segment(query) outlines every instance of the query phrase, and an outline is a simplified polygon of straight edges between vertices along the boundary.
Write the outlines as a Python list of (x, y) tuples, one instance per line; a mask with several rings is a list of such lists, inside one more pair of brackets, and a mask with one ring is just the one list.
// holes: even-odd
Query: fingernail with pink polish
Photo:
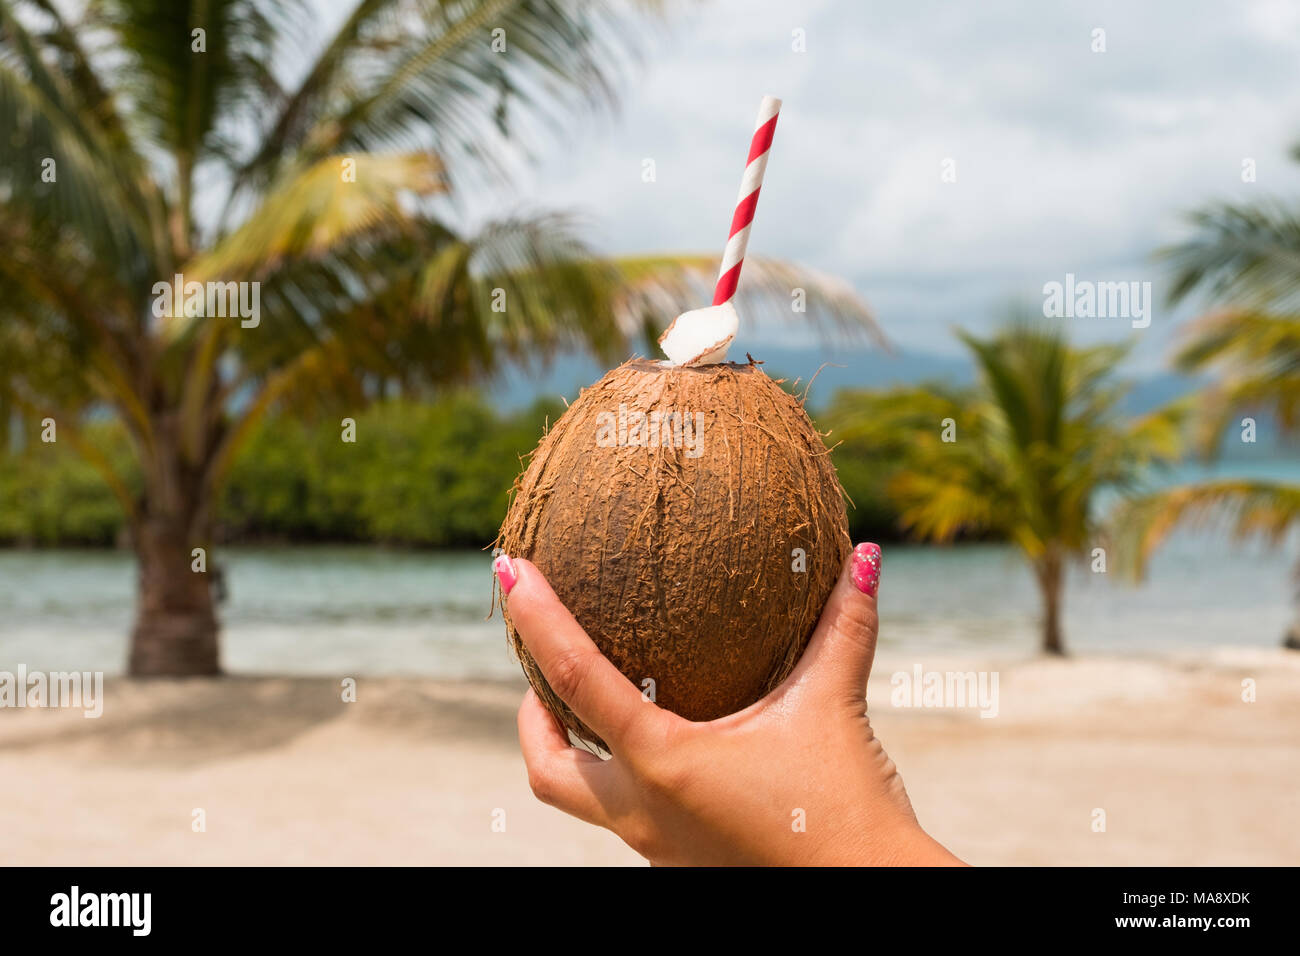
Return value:
[(881, 568), (881, 550), (878, 545), (871, 543), (859, 544), (854, 550), (853, 556), (852, 579), (859, 590), (868, 595), (875, 596), (878, 588)]
[(503, 592), (508, 595), (517, 581), (517, 575), (512, 561), (508, 554), (502, 553), (496, 557), (493, 563), (493, 568)]

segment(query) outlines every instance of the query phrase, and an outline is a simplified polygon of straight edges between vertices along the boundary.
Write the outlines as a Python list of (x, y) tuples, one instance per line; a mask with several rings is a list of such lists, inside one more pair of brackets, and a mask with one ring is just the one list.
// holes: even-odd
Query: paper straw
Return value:
[(712, 305), (719, 305), (731, 299), (735, 293), (770, 149), (782, 100), (766, 95), (762, 100), (732, 221), (727, 244), (723, 255)]

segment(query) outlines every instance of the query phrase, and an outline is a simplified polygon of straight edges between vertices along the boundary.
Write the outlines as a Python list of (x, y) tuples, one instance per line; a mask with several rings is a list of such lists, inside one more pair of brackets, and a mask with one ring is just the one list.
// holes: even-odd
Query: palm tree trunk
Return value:
[(1300, 562), (1296, 563), (1294, 577), (1296, 590), (1294, 596), (1294, 615), (1289, 629), (1283, 640), (1284, 649), (1300, 650)]
[(1060, 555), (1050, 552), (1036, 562), (1035, 568), (1043, 604), (1042, 633), (1042, 649), (1045, 654), (1060, 656), (1065, 656), (1062, 628), (1063, 582), (1064, 568)]
[[(220, 674), (217, 621), (207, 555), (209, 508), (200, 483), (182, 463), (176, 442), (168, 442), (161, 450), (146, 486), (139, 518), (133, 523), (132, 538), (138, 561), (138, 594), (136, 618), (131, 636), (129, 673), (134, 676), (204, 676)], [(196, 570), (193, 549), (204, 547), (203, 566)], [(161, 421), (158, 430), (161, 441), (172, 436)]]
[(185, 522), (166, 518), (144, 518), (137, 530), (135, 546), (139, 565), (137, 613), (131, 636), (129, 671), (133, 676), (185, 676), (214, 675), (220, 672), (217, 640), (218, 628), (208, 573), (192, 571), (191, 540), (184, 527)]

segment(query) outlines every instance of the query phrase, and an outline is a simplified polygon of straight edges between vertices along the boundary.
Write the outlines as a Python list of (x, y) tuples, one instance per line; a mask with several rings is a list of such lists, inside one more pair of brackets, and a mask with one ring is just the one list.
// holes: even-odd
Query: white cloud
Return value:
[[(890, 334), (906, 347), (948, 348), (947, 326), (982, 326), (1014, 295), (1034, 299), (1044, 283), (1069, 271), (1095, 278), (1161, 278), (1148, 253), (1179, 232), (1182, 214), (1212, 199), (1244, 200), (1270, 194), (1300, 198), (1300, 168), (1285, 159), (1285, 149), (1300, 136), (1300, 5), (1266, 0), (1243, 5), (1203, 2), (1031, 4), (1025, 3), (868, 5), (848, 0), (808, 3), (730, 0), (676, 15), (651, 43), (643, 72), (614, 122), (588, 123), (527, 176), (519, 192), (534, 204), (585, 209), (596, 217), (595, 239), (613, 251), (721, 251), (754, 111), (765, 92), (785, 100), (750, 247), (751, 253), (789, 258), (844, 275), (876, 305)], [(1160, 314), (1138, 350), (1148, 367), (1161, 360), (1169, 317)], [(947, 156), (957, 160), (957, 183), (941, 183), (938, 164)], [(1246, 156), (1258, 162), (1258, 183), (1242, 184), (1239, 171)], [(1080, 328), (1083, 339), (1126, 334), (1126, 328)], [(1106, 29), (1107, 53), (1090, 51), (1093, 27)], [(806, 30), (807, 53), (791, 51), (791, 30)], [(642, 183), (641, 162), (653, 157), (658, 181)]]

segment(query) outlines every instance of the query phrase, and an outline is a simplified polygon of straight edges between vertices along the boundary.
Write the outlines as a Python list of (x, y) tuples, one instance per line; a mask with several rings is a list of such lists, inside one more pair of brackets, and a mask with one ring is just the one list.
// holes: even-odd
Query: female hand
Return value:
[(866, 712), (865, 691), (877, 640), (876, 592), (880, 563), (880, 548), (865, 543), (851, 554), (806, 650), (792, 674), (766, 697), (738, 713), (708, 722), (690, 722), (653, 704), (603, 656), (532, 563), (500, 556), (494, 566), (506, 597), (511, 621), (555, 693), (607, 742), (613, 757), (607, 760), (574, 746), (531, 689), (518, 714), (519, 735), (531, 787), (539, 799), (581, 819), (609, 829), (654, 864), (944, 865), (961, 863), (919, 826), (896, 768), (873, 733)]

